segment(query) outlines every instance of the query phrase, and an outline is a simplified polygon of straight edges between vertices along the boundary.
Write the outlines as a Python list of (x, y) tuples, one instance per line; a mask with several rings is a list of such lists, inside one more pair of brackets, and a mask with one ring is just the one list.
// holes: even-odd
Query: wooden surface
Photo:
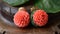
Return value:
[[(56, 18), (50, 22), (52, 24), (46, 25), (48, 26), (38, 28), (37, 26), (37, 28), (33, 27), (32, 26), (28, 28), (28, 27), (24, 29), (20, 28), (19, 28), (16, 26), (10, 26), (14, 24), (7, 25), (9, 24), (7, 24), (8, 22), (6, 24), (6, 20), (3, 21), (0, 15), (0, 33), (4, 33), (5, 31), (5, 34), (54, 34), (59, 33), (60, 34), (60, 28), (59, 30), (58, 26), (60, 23), (60, 18), (58, 18), (60, 17)], [(60, 26), (59, 25), (59, 27), (60, 27)]]
[[(58, 18), (56, 15), (56, 18), (52, 20), (49, 22), (48, 21), (49, 24), (44, 27), (39, 27), (41, 28), (37, 27), (37, 28), (30, 26), (32, 27), (23, 28), (25, 29), (19, 28), (18, 27), (14, 25), (14, 23), (7, 22), (9, 21), (4, 19), (3, 18), (0, 14), (0, 34), (60, 34), (60, 15)], [(1, 2), (1, 1), (0, 0), (0, 2)]]
[(10, 26), (6, 24), (0, 19), (0, 32), (2, 32), (6, 31), (7, 34), (9, 33), (10, 34), (18, 34), (16, 33), (21, 34), (54, 34), (56, 32), (52, 31), (52, 29), (54, 27), (46, 28), (35, 28), (29, 29), (31, 28), (27, 29), (21, 29), (16, 27)]

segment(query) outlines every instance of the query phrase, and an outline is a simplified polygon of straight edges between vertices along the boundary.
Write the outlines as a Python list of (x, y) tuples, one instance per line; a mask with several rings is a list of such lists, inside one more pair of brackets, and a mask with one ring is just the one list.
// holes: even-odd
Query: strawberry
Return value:
[(32, 24), (36, 26), (45, 26), (47, 24), (48, 20), (48, 14), (43, 10), (35, 10), (37, 11), (33, 11), (31, 14), (31, 16)]
[(30, 17), (28, 12), (22, 7), (20, 8), (19, 9), (15, 15), (14, 16), (13, 20), (16, 26), (17, 25), (19, 27), (24, 27), (28, 26), (28, 25), (30, 21)]

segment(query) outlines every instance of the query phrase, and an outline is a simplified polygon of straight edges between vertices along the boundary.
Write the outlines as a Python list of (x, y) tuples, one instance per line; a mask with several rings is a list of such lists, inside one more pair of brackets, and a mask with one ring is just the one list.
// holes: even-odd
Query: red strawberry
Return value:
[(32, 23), (38, 26), (43, 26), (47, 24), (48, 18), (48, 14), (43, 10), (37, 10), (33, 12), (32, 17), (33, 17), (32, 20), (33, 20)]
[(17, 25), (19, 27), (24, 27), (28, 26), (30, 19), (29, 13), (23, 8), (19, 8), (19, 9), (15, 15), (14, 16), (14, 20), (13, 18), (15, 25)]

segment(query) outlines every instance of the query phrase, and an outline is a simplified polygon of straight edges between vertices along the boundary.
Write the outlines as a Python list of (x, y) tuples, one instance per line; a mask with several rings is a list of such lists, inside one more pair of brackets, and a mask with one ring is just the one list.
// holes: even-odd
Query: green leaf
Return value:
[(43, 9), (44, 10), (48, 13), (56, 13), (60, 12), (60, 0), (34, 0), (34, 6), (40, 8), (38, 9)]
[(36, 27), (36, 25), (34, 23), (33, 19), (33, 15), (35, 11), (32, 11), (31, 15), (30, 16), (31, 20), (31, 24)]
[(11, 6), (15, 6), (23, 4), (28, 1), (30, 0), (2, 0), (5, 2), (11, 5)]

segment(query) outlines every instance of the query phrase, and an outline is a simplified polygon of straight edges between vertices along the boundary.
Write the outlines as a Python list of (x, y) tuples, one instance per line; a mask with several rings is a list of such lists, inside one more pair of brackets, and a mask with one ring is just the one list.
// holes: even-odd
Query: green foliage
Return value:
[(5, 2), (11, 5), (11, 6), (15, 6), (23, 4), (28, 1), (30, 0), (2, 0)]
[(42, 9), (46, 11), (48, 13), (55, 13), (60, 12), (60, 0), (34, 0), (34, 6), (40, 9)]

